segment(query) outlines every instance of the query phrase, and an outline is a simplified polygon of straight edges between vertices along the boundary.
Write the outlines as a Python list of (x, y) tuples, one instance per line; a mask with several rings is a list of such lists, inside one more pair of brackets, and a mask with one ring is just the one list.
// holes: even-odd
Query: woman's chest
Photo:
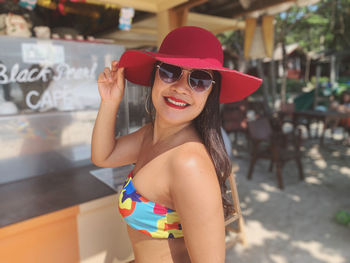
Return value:
[(171, 199), (170, 190), (170, 172), (169, 161), (166, 155), (159, 155), (149, 160), (151, 153), (147, 156), (147, 151), (140, 155), (139, 157), (133, 171), (133, 177), (132, 182), (135, 189), (139, 194), (149, 200), (162, 205), (168, 208), (175, 210), (173, 203)]

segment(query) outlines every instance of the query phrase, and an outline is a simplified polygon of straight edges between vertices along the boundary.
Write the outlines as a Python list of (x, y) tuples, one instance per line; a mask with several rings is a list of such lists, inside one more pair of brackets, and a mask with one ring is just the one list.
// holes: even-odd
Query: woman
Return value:
[[(127, 224), (128, 233), (132, 244), (136, 262), (212, 262), (225, 262), (225, 242), (224, 209), (230, 208), (222, 198), (225, 180), (230, 173), (230, 162), (225, 151), (220, 131), (219, 103), (229, 102), (239, 100), (247, 96), (259, 87), (261, 80), (233, 70), (222, 68), (223, 56), (221, 44), (213, 34), (201, 28), (195, 27), (181, 27), (169, 33), (163, 41), (158, 53), (147, 52), (138, 50), (128, 50), (122, 56), (119, 62), (113, 62), (111, 69), (107, 68), (99, 75), (98, 84), (101, 102), (92, 137), (92, 161), (97, 165), (103, 167), (113, 167), (134, 163), (135, 167), (128, 178), (119, 197), (119, 209)], [(114, 139), (115, 118), (124, 92), (124, 78), (138, 84), (152, 87), (149, 111), (153, 117), (152, 121), (134, 133)]]

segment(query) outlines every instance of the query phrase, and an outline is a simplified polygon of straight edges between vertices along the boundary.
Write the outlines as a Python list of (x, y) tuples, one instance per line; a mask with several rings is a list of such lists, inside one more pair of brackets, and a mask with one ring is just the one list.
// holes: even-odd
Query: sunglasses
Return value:
[(212, 75), (209, 72), (202, 70), (195, 69), (189, 70), (181, 68), (181, 67), (165, 63), (162, 63), (157, 65), (159, 76), (162, 81), (166, 83), (173, 83), (179, 80), (182, 76), (184, 71), (191, 72), (188, 75), (187, 81), (189, 85), (194, 91), (198, 92), (202, 92), (210, 88), (211, 85), (216, 83), (215, 82)]

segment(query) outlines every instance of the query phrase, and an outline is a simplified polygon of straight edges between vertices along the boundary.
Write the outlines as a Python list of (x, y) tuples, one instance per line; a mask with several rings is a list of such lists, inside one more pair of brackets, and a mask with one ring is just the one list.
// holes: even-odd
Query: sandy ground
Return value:
[(342, 136), (336, 133), (335, 140), (327, 138), (324, 146), (319, 146), (319, 139), (305, 139), (303, 145), (303, 159), (302, 159), (305, 181), (299, 181), (297, 168), (293, 160), (284, 167), (283, 174), (285, 187), (283, 191), (279, 190), (275, 174), (268, 171), (269, 161), (259, 160), (256, 164), (252, 180), (246, 180), (249, 162), (249, 155), (244, 144), (244, 139), (239, 140), (238, 145), (233, 146), (234, 156), (233, 160), (238, 164), (240, 168), (236, 175), (242, 210), (245, 219), (247, 240), (249, 245), (245, 249), (240, 243), (227, 250), (226, 257), (226, 262), (236, 262), (259, 263), (269, 262), (278, 263), (341, 263), (350, 262), (350, 228), (338, 224), (335, 220), (335, 213), (341, 209), (350, 210), (350, 146), (342, 144)]

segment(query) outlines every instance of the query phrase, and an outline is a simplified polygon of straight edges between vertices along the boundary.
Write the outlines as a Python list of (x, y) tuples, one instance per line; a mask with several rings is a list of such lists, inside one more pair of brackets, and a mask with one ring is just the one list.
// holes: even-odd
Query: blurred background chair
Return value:
[(230, 238), (226, 239), (226, 248), (233, 246), (236, 242), (240, 242), (243, 246), (247, 246), (247, 242), (245, 234), (245, 226), (243, 217), (241, 211), (239, 198), (236, 184), (234, 172), (240, 168), (233, 163), (233, 167), (232, 172), (228, 179), (229, 184), (229, 188), (228, 194), (230, 195), (233, 202), (233, 210), (231, 214), (225, 219), (225, 227), (227, 232), (231, 233), (235, 233), (234, 239)]
[(253, 119), (257, 119), (262, 118), (270, 115), (268, 113), (263, 101), (248, 101), (247, 104), (247, 110), (249, 113), (253, 113)]
[(224, 104), (223, 109), (221, 113), (222, 125), (223, 128), (229, 136), (232, 132), (234, 134), (234, 138), (233, 143), (237, 144), (238, 136), (239, 132), (240, 133), (244, 134), (245, 138), (247, 138), (247, 101), (243, 100), (238, 102)]
[(248, 175), (248, 179), (252, 178), (255, 163), (259, 159), (265, 159), (270, 160), (270, 170), (271, 172), (275, 166), (276, 170), (276, 174), (279, 188), (283, 189), (284, 187), (282, 175), (282, 170), (285, 163), (290, 160), (295, 160), (299, 171), (300, 180), (304, 180), (301, 158), (300, 145), (301, 147), (301, 131), (298, 130), (297, 134), (293, 133), (287, 134), (283, 133), (280, 127), (274, 126), (280, 121), (276, 120), (272, 123), (276, 124), (273, 126), (268, 118), (262, 118), (257, 120), (248, 122), (248, 131), (251, 148), (250, 158), (251, 157)]
[(308, 138), (311, 138), (311, 130), (310, 132), (311, 119), (305, 118), (299, 115), (295, 116), (295, 104), (293, 103), (281, 103), (280, 109), (278, 113), (278, 118), (280, 121), (280, 125), (284, 131), (283, 126), (284, 128), (286, 123), (293, 127), (292, 128), (293, 132), (294, 132), (298, 131), (298, 127), (303, 126), (304, 126), (307, 132)]
[(284, 123), (287, 122), (293, 124), (293, 115), (295, 111), (295, 104), (293, 103), (281, 103), (279, 114), (280, 114), (280, 118), (282, 119)]

